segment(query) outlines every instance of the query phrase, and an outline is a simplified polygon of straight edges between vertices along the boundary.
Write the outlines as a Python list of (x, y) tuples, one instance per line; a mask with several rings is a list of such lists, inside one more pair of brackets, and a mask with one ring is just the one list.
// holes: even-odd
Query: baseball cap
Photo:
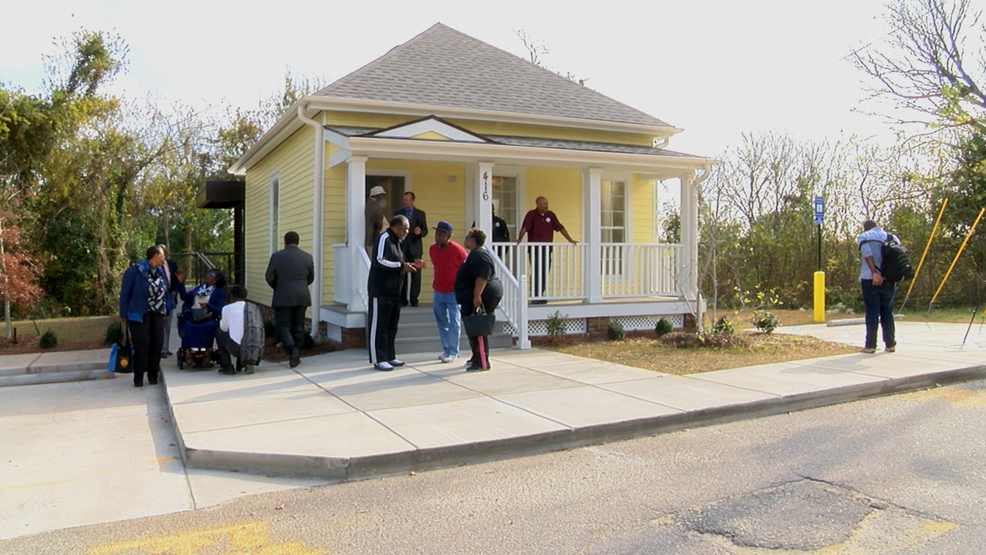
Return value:
[(434, 229), (445, 232), (451, 235), (453, 231), (453, 226), (449, 222), (445, 221), (439, 221)]

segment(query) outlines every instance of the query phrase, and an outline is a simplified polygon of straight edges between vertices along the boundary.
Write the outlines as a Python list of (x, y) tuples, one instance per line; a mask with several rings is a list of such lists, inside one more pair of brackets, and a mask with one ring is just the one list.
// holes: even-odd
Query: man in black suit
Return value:
[[(169, 258), (170, 252), (169, 248), (163, 244), (157, 245), (165, 255), (165, 263), (161, 265), (160, 270), (163, 274), (169, 289), (169, 293), (172, 299), (172, 306), (176, 307), (177, 295), (179, 288), (183, 287), (183, 278), (179, 272), (177, 263)], [(161, 352), (161, 357), (163, 358), (173, 354), (170, 350), (170, 337), (174, 319), (174, 310), (166, 314), (164, 333), (164, 340)]]
[(284, 236), (285, 248), (271, 255), (265, 277), (267, 282), (274, 290), (271, 304), (274, 309), (277, 335), (290, 359), (290, 366), (294, 368), (300, 364), (300, 355), (299, 348), (303, 345), (305, 313), (311, 302), (310, 286), (314, 280), (314, 265), (312, 256), (298, 247), (300, 240), (297, 232), (289, 231)]
[[(405, 253), (405, 257), (408, 262), (413, 262), (421, 260), (423, 255), (423, 246), (422, 239), (428, 235), (428, 229), (425, 212), (415, 207), (415, 194), (409, 190), (403, 194), (402, 200), (403, 208), (395, 212), (395, 216), (400, 215), (404, 216), (408, 219), (410, 230), (403, 242)], [(401, 301), (402, 305), (418, 306), (421, 287), (421, 271), (406, 274), (401, 291)]]

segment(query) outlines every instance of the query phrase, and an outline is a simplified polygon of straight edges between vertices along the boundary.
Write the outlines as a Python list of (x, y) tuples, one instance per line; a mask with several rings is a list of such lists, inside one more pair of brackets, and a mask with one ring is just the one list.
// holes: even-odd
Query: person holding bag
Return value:
[(119, 316), (122, 324), (126, 325), (132, 338), (133, 354), (134, 387), (142, 387), (145, 372), (151, 385), (157, 384), (160, 372), (160, 355), (163, 344), (166, 315), (172, 308), (171, 296), (168, 294), (169, 286), (159, 268), (165, 261), (164, 252), (156, 245), (146, 249), (146, 260), (140, 260), (128, 268), (123, 275), (119, 303)]
[(464, 247), (471, 252), (459, 267), (456, 274), (455, 290), (456, 300), (460, 306), (461, 315), (466, 326), (473, 355), (465, 371), (485, 371), (490, 369), (488, 341), (489, 329), (481, 330), (485, 333), (474, 335), (469, 332), (469, 323), (465, 321), (480, 312), (486, 315), (494, 315), (503, 294), (502, 285), (496, 275), (494, 260), (484, 245), (487, 237), (483, 230), (475, 227), (469, 229), (464, 240)]

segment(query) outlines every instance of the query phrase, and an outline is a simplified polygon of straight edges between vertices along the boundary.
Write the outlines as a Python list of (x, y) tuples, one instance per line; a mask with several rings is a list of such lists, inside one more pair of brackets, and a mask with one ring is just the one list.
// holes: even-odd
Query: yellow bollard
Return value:
[(825, 273), (822, 271), (818, 271), (814, 273), (814, 321), (818, 323), (825, 322)]

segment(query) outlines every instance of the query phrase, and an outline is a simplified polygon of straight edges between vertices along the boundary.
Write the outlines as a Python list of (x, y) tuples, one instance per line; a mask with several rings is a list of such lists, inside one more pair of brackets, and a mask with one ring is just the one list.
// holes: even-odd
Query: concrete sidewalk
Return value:
[[(356, 479), (553, 450), (829, 404), (986, 375), (983, 357), (975, 340), (986, 341), (979, 329), (961, 349), (965, 325), (901, 323), (898, 353), (856, 354), (720, 371), (682, 377), (539, 350), (494, 352), (492, 372), (466, 374), (460, 365), (443, 365), (431, 355), (406, 356), (407, 367), (386, 374), (369, 369), (364, 351), (347, 351), (308, 358), (294, 371), (281, 365), (267, 365), (251, 376), (220, 376), (214, 372), (169, 372), (166, 386), (186, 463), (192, 467), (271, 472), (336, 480)], [(782, 332), (808, 334), (859, 345), (864, 328), (830, 328), (820, 325), (778, 330)]]
[[(371, 370), (364, 351), (345, 351), (307, 358), (293, 371), (284, 364), (265, 363), (252, 375), (224, 376), (213, 370), (177, 370), (173, 357), (165, 360), (165, 385), (134, 389), (128, 375), (112, 380), (0, 388), (0, 441), (5, 455), (0, 462), (0, 539), (54, 528), (199, 508), (249, 493), (390, 474), (547, 451), (829, 404), (986, 376), (981, 345), (986, 347), (986, 332), (975, 325), (965, 346), (961, 346), (966, 324), (898, 323), (898, 352), (849, 355), (720, 371), (680, 377), (539, 350), (495, 352), (491, 372), (465, 373), (462, 364), (442, 365), (435, 355), (407, 356), (408, 366), (388, 373)], [(778, 333), (805, 334), (861, 346), (863, 326), (834, 327), (815, 325), (778, 329)], [(125, 490), (132, 482), (142, 485), (131, 494)], [(14, 364), (0, 356), (0, 369)]]

